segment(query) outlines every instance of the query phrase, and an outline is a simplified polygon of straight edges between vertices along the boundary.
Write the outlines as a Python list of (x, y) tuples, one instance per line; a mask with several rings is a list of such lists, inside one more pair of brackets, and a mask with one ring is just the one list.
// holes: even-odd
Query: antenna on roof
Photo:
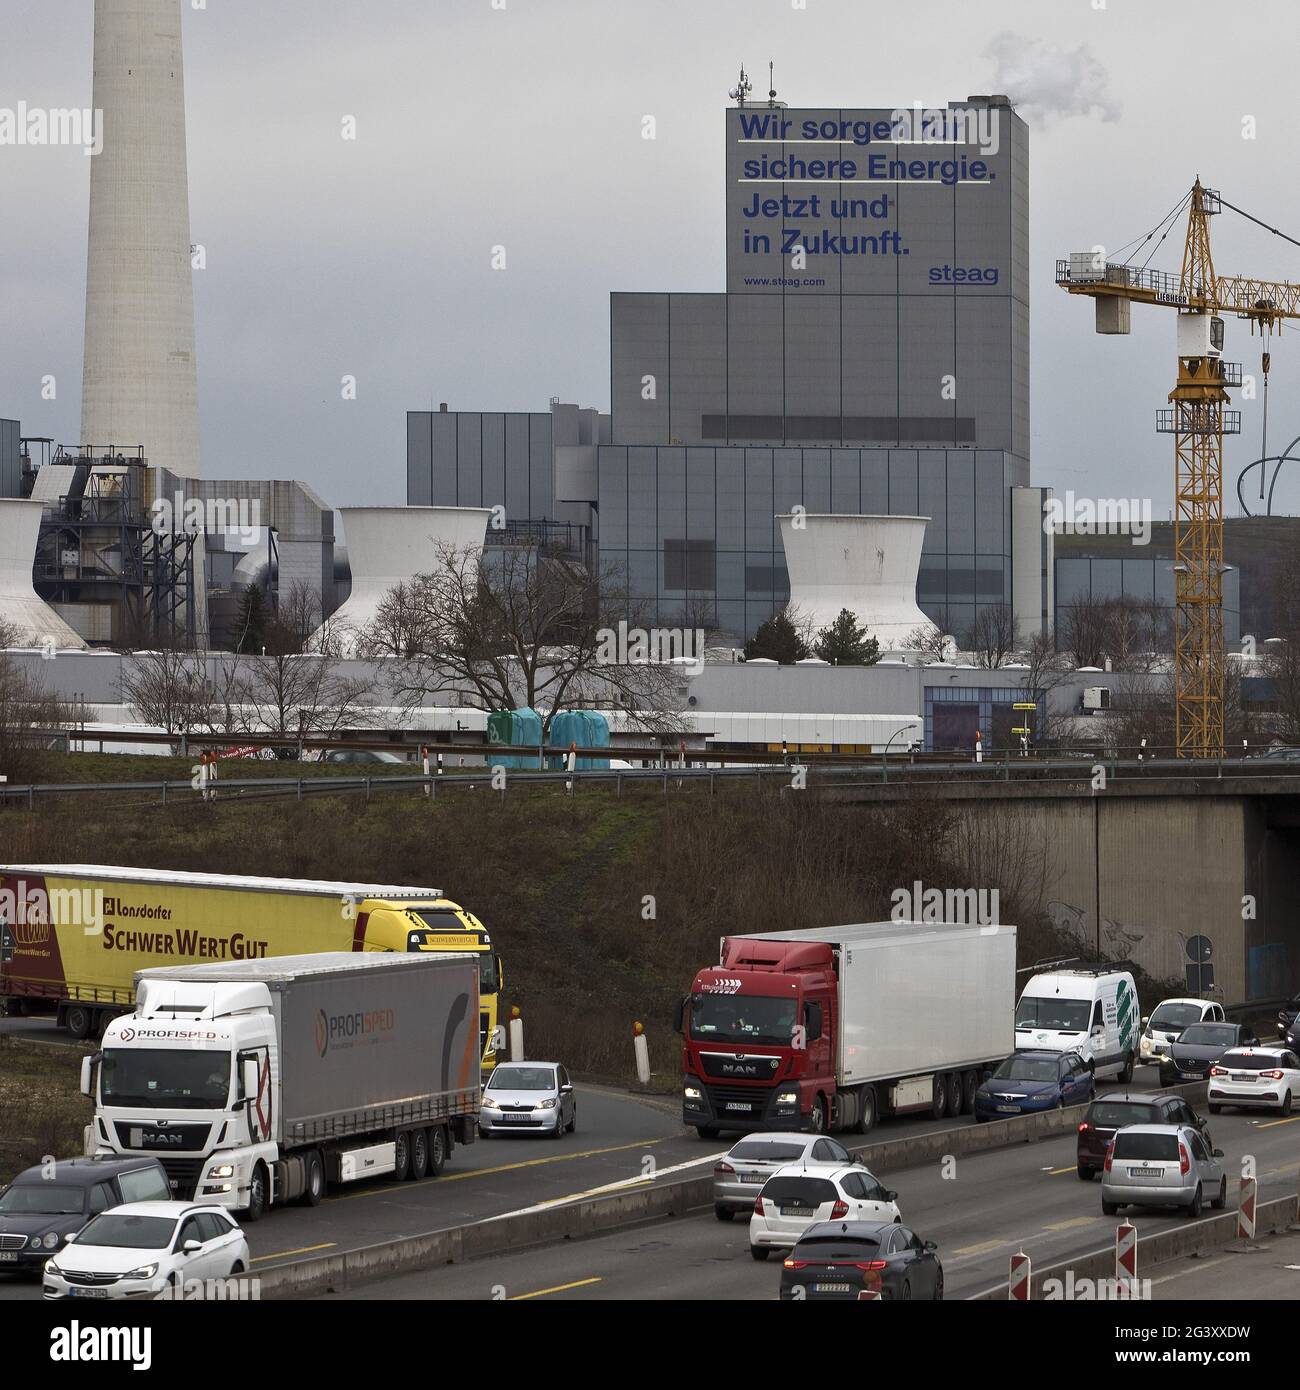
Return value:
[(774, 63), (770, 59), (769, 64), (769, 106), (773, 106), (777, 105), (776, 98), (777, 94), (774, 84)]
[(746, 103), (746, 97), (752, 89), (752, 85), (749, 81), (742, 63), (737, 83), (729, 91), (728, 96), (737, 102), (737, 105), (743, 107)]

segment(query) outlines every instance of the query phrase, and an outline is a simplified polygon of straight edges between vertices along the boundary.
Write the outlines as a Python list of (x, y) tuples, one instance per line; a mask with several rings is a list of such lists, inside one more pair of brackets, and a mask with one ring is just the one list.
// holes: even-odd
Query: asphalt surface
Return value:
[(1139, 1269), (1139, 1277), (1151, 1277), (1153, 1301), (1215, 1300), (1228, 1298), (1236, 1300), (1300, 1300), (1300, 1234), (1280, 1234), (1257, 1238), (1252, 1250), (1215, 1252), (1204, 1257), (1190, 1257), (1155, 1267), (1146, 1275)]
[[(1036, 1272), (1046, 1265), (1104, 1247), (1113, 1241), (1116, 1221), (1100, 1213), (1100, 1182), (1084, 1183), (1075, 1174), (1075, 1136), (1069, 1136), (889, 1173), (885, 1181), (897, 1190), (904, 1220), (926, 1239), (938, 1241), (949, 1298), (965, 1298), (1004, 1283), (1010, 1255), (1021, 1249), (1032, 1255)], [(772, 1299), (781, 1277), (775, 1255), (762, 1264), (749, 1257), (746, 1220), (719, 1223), (710, 1211), (600, 1236), (384, 1280), (335, 1297), (364, 1300), (477, 1298), (716, 1299)], [(1242, 1155), (1255, 1155), (1262, 1202), (1295, 1192), (1300, 1119), (1224, 1114), (1211, 1121), (1215, 1145), (1225, 1150), (1231, 1207)], [(1126, 1208), (1122, 1214), (1143, 1234), (1187, 1223), (1184, 1215)], [(1296, 1291), (1295, 1282), (1261, 1277), (1260, 1298), (1288, 1298)], [(1238, 1285), (1211, 1281), (1206, 1291), (1176, 1297), (1236, 1297)]]

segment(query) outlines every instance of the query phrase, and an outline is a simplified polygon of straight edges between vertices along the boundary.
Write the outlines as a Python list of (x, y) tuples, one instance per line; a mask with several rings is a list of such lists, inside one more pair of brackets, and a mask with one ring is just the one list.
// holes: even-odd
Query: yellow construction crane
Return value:
[(1128, 334), (1133, 301), (1177, 310), (1178, 381), (1168, 397), (1170, 408), (1157, 411), (1157, 431), (1175, 436), (1176, 743), (1178, 756), (1221, 757), (1224, 748), (1223, 523), (1223, 436), (1240, 432), (1240, 411), (1226, 410), (1227, 388), (1241, 385), (1241, 365), (1222, 361), (1225, 312), (1257, 324), (1264, 339), (1263, 370), (1266, 390), (1269, 334), (1286, 318), (1300, 318), (1300, 284), (1215, 274), (1208, 221), (1225, 206), (1242, 213), (1198, 180), (1165, 222), (1170, 223), (1186, 201), (1188, 217), (1181, 275), (1107, 262), (1103, 249), (1079, 253), (1057, 263), (1057, 283), (1069, 292), (1094, 298), (1097, 333)]

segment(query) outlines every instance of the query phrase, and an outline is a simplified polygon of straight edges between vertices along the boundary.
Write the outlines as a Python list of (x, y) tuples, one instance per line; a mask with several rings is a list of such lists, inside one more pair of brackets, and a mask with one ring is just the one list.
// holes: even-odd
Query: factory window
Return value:
[(711, 591), (716, 587), (715, 571), (716, 567), (713, 542), (708, 540), (684, 540), (664, 539), (664, 588), (666, 592)]

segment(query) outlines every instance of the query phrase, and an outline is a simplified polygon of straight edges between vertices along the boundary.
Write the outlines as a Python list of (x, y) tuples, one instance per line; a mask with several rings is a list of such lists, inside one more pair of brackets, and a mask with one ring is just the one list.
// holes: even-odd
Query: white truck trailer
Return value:
[(147, 1153), (161, 1159), (176, 1198), (223, 1204), (256, 1221), (267, 1207), (295, 1201), (317, 1205), (328, 1186), (381, 1174), (417, 1180), (440, 1172), (456, 1142), (473, 1143), (480, 1102), (478, 960), (472, 953), (327, 953), (160, 968), (136, 972), (136, 1010), (109, 1023), (99, 1054), (83, 1059), (81, 1089), (97, 1101), (88, 1151), (105, 1154)]

